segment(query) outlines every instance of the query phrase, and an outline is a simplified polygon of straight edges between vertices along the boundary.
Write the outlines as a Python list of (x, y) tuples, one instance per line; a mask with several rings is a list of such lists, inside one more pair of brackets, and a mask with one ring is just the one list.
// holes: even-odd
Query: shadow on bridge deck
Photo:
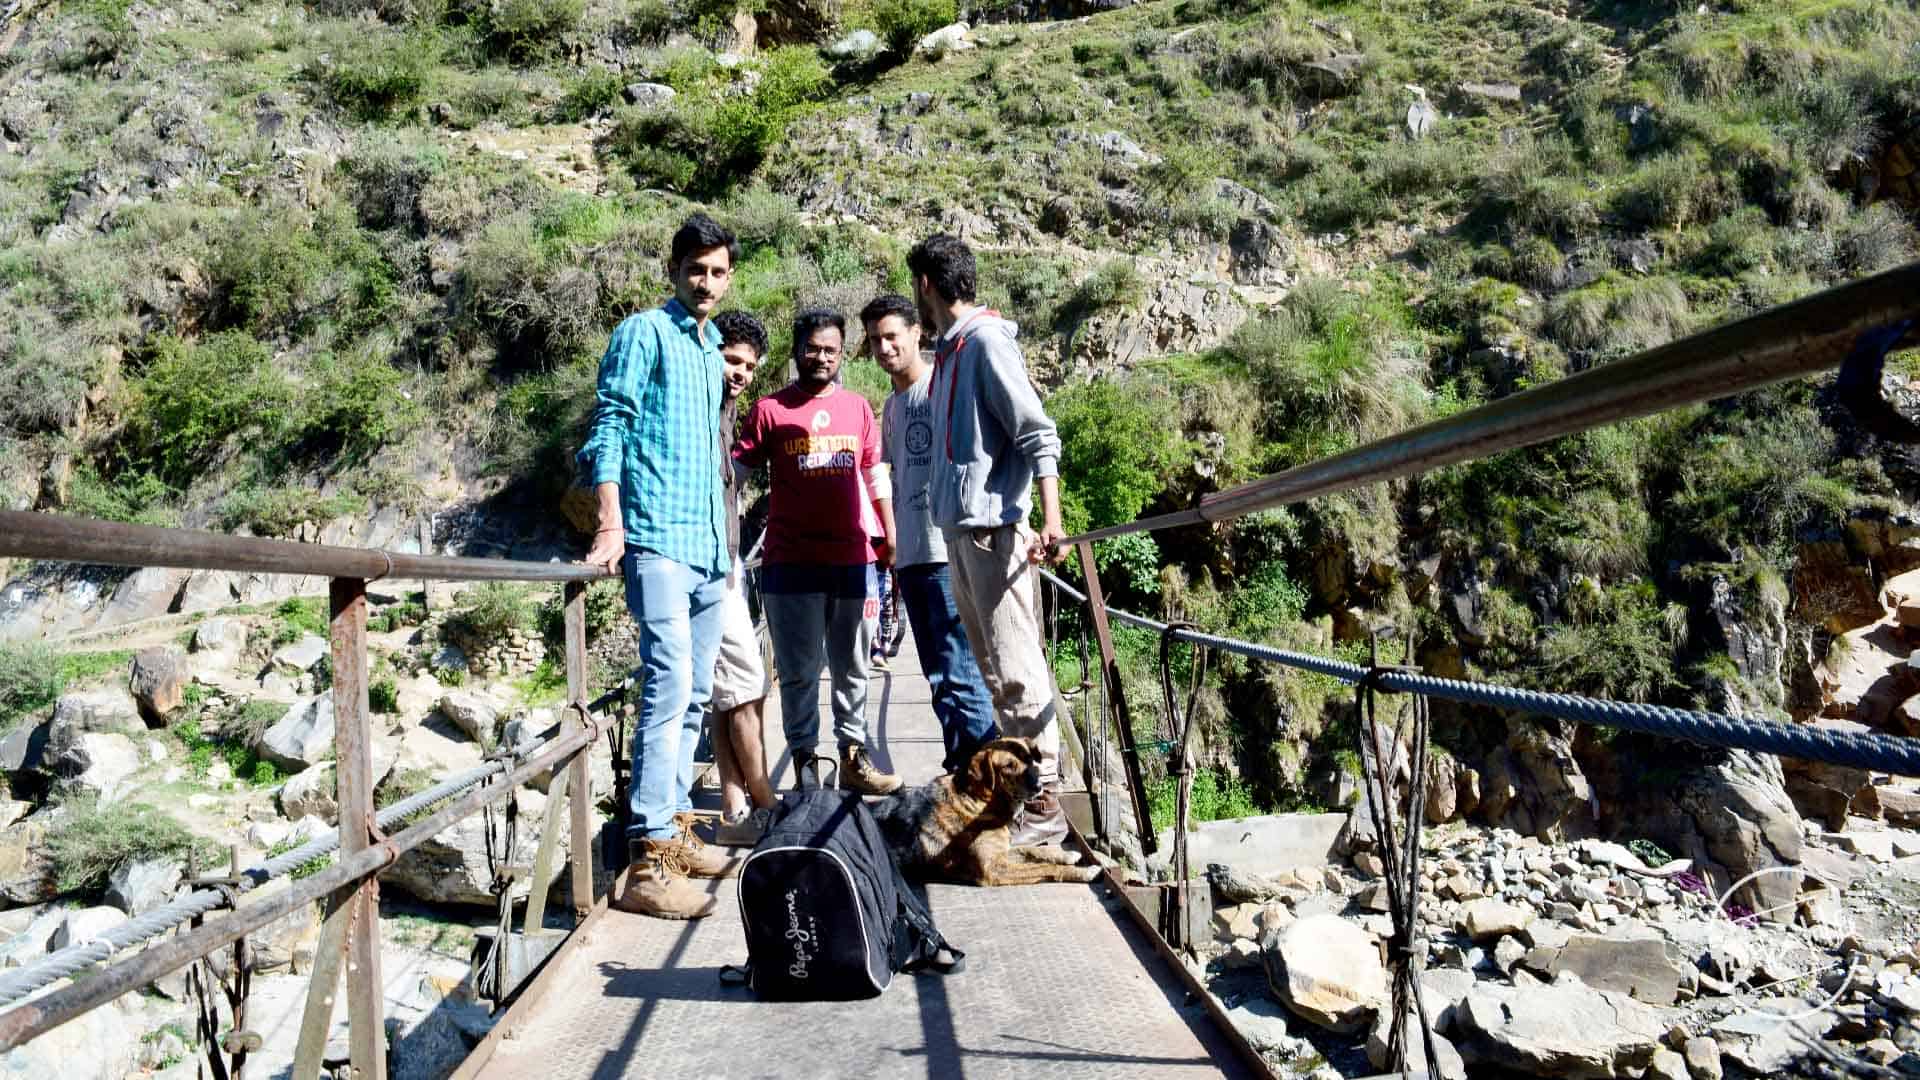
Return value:
[[(718, 967), (746, 958), (734, 881), (710, 883), (721, 901), (718, 913), (702, 921), (677, 923), (607, 912), (596, 919), (579, 948), (558, 959), (540, 996), (478, 1074), (488, 1078), (780, 1077), (787, 1078), (914, 1077), (968, 1080), (1008, 1077), (1201, 1077), (1241, 1075), (1239, 1063), (1200, 1005), (1184, 1003), (1185, 990), (1101, 885), (1058, 884), (994, 889), (934, 885), (925, 894), (942, 933), (969, 954), (966, 969), (951, 976), (902, 976), (878, 999), (851, 1002), (765, 1003), (745, 989), (720, 985)], [(919, 783), (936, 775), (942, 746), (910, 641), (888, 677), (876, 672), (868, 710), (877, 760)], [(777, 712), (770, 706), (767, 730), (777, 778), (791, 783)]]

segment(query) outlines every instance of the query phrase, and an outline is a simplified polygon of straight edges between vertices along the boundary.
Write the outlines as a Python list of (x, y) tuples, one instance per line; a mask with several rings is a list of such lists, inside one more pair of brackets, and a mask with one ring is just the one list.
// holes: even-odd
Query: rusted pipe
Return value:
[[(1716, 399), (1838, 366), (1851, 352), (1861, 334), (1920, 317), (1920, 261), (1817, 294), (1344, 452), (1204, 497), (1198, 507), (1088, 531), (1061, 541), (1062, 546), (1147, 531), (1233, 519), (1253, 512), (1420, 473), (1684, 405)], [(1915, 343), (1920, 336), (1910, 329), (1893, 346)]]
[(584, 564), (447, 557), (234, 536), (196, 530), (152, 527), (37, 512), (0, 511), (0, 557), (22, 557), (94, 564), (307, 575), (374, 580), (389, 577), (449, 581), (514, 581), (545, 582), (590, 581), (610, 575)]
[(380, 843), (368, 847), (307, 878), (292, 883), (287, 889), (254, 903), (241, 905), (229, 914), (153, 946), (78, 983), (74, 983), (0, 1014), (0, 1055), (126, 993), (145, 986), (301, 907), (343, 888), (351, 887), (389, 867), (401, 854), (421, 844), (540, 773), (559, 766), (593, 743), (594, 731), (582, 728), (561, 735), (547, 751)]

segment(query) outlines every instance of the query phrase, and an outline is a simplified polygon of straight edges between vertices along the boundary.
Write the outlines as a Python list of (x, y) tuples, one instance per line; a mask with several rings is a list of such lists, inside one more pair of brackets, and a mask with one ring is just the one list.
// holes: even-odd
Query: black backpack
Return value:
[(859, 795), (832, 790), (810, 790), (786, 796), (775, 810), (768, 829), (739, 871), (739, 901), (748, 950), (746, 967), (723, 967), (722, 981), (748, 983), (759, 997), (770, 1000), (844, 1000), (876, 996), (887, 988), (896, 972), (930, 969), (945, 974), (961, 969), (964, 954), (940, 937), (925, 906), (902, 877), (872, 815)]

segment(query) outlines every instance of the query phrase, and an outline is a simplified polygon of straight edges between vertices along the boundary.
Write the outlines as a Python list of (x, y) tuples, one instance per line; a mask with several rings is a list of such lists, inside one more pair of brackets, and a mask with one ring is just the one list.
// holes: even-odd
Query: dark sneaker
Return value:
[(900, 789), (904, 782), (896, 775), (884, 772), (874, 765), (865, 747), (851, 744), (841, 749), (840, 776), (840, 786), (842, 790), (854, 791), (864, 795), (888, 795)]
[(714, 844), (733, 847), (753, 847), (763, 837), (770, 823), (771, 810), (767, 808), (757, 808), (742, 813), (737, 818), (723, 819), (715, 832)]
[(1011, 846), (1058, 845), (1068, 837), (1067, 817), (1053, 790), (1048, 790), (1023, 804), (1011, 827)]

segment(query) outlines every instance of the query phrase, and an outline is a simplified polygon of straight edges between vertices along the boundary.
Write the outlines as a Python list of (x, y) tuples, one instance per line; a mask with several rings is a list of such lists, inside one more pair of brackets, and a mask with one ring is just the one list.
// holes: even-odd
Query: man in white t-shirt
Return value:
[(867, 351), (892, 381), (894, 391), (883, 406), (882, 461), (891, 467), (897, 547), (894, 562), (895, 588), (907, 615), (931, 691), (931, 705), (941, 725), (945, 750), (943, 766), (949, 773), (964, 767), (977, 748), (999, 735), (992, 704), (953, 597), (945, 539), (929, 518), (928, 481), (933, 459), (928, 390), (932, 367), (921, 351), (921, 328), (913, 301), (900, 295), (884, 295), (870, 302), (861, 312)]

